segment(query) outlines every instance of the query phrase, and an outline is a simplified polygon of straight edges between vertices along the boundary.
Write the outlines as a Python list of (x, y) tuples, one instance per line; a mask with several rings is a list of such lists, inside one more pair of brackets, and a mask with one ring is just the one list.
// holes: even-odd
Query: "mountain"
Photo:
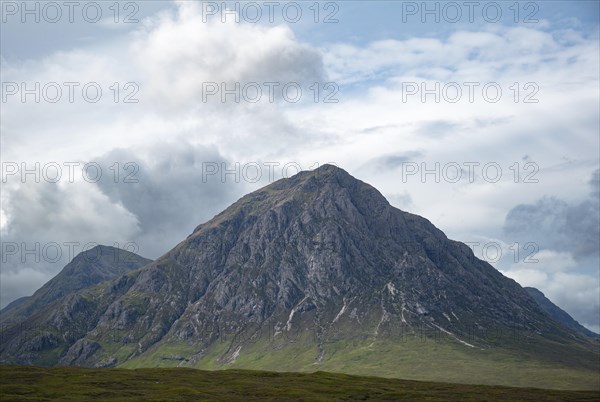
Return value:
[(0, 321), (5, 325), (25, 319), (45, 306), (56, 300), (85, 288), (120, 276), (130, 271), (140, 268), (152, 261), (131, 252), (113, 247), (99, 245), (77, 255), (64, 267), (61, 272), (45, 284), (31, 296), (17, 299), (0, 311)]
[(449, 239), (427, 219), (392, 207), (378, 190), (333, 165), (285, 178), (247, 195), (209, 221), (198, 226), (187, 238), (157, 260), (115, 279), (63, 297), (27, 318), (20, 327), (2, 331), (0, 363), (107, 367), (182, 366), (212, 369), (233, 367), (286, 371), (310, 371), (321, 370), (404, 378), (527, 386), (597, 388), (598, 345), (549, 317), (521, 286), (475, 256), (467, 245)]
[(544, 294), (536, 288), (530, 287), (525, 287), (525, 289), (528, 293), (536, 302), (544, 312), (545, 312), (556, 321), (577, 332), (585, 336), (594, 337), (600, 337), (600, 335), (593, 332), (587, 329), (574, 319), (566, 312), (546, 298)]

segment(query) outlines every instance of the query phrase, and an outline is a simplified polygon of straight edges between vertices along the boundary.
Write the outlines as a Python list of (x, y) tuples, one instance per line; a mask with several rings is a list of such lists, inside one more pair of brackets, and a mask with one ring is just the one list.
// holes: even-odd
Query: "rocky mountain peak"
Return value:
[(355, 178), (339, 167), (329, 164), (325, 164), (312, 171), (303, 171), (289, 178), (284, 178), (244, 196), (210, 221), (200, 225), (194, 230), (192, 236), (196, 236), (199, 230), (214, 226), (229, 221), (238, 221), (253, 217), (257, 217), (272, 213), (289, 217), (305, 211), (305, 218), (318, 212), (323, 217), (329, 215), (333, 216), (342, 210), (351, 215), (361, 214), (367, 216), (380, 216), (390, 205), (382, 194), (372, 186)]
[(111, 246), (98, 245), (94, 247), (79, 253), (53, 278), (45, 284), (31, 296), (20, 299), (19, 303), (10, 305), (0, 312), (0, 321), (5, 322), (12, 322), (19, 321), (47, 306), (56, 300), (90, 286), (116, 278), (145, 265), (152, 261), (134, 253)]
[[(9, 361), (25, 363), (38, 362), (35, 348), (44, 348), (44, 362), (93, 366), (166, 363), (214, 368), (240, 362), (264, 362), (262, 369), (277, 361), (277, 367), (306, 370), (352, 353), (369, 354), (375, 344), (399, 346), (399, 337), (429, 333), (441, 334), (453, 350), (475, 350), (497, 347), (534, 353), (531, 345), (520, 347), (510, 335), (516, 332), (535, 335), (537, 349), (562, 344), (566, 354), (588, 349), (581, 336), (550, 318), (521, 286), (475, 256), (467, 245), (451, 240), (425, 218), (393, 208), (378, 190), (331, 164), (275, 182), (243, 197), (215, 217), (197, 227), (191, 235), (156, 261), (110, 282), (86, 288), (58, 302), (50, 313), (30, 318), (39, 326), (49, 329), (45, 339), (33, 338), (26, 343), (9, 333), (0, 347)], [(502, 347), (497, 339), (489, 339), (488, 335), (501, 333)], [(61, 339), (65, 327), (75, 329)], [(407, 350), (396, 355), (400, 360)]]

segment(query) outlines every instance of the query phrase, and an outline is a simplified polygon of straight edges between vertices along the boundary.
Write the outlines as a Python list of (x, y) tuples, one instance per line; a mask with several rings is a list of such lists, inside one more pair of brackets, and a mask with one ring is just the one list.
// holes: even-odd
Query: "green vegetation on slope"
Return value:
[(350, 400), (500, 400), (590, 401), (597, 400), (600, 396), (596, 391), (562, 391), (527, 388), (517, 388), (409, 381), (404, 380), (354, 376), (324, 372), (308, 373), (282, 373), (238, 370), (208, 371), (181, 368), (159, 369), (93, 369), (70, 367), (45, 368), (30, 366), (0, 366), (0, 400), (23, 401), (48, 401), (52, 400), (71, 401), (116, 400), (123, 401), (154, 400), (210, 400), (214, 401), (293, 400), (313, 401)]
[[(600, 392), (600, 379), (597, 366), (588, 367), (583, 364), (566, 364), (569, 360), (567, 353), (574, 351), (550, 343), (532, 340), (526, 344), (532, 351), (530, 356), (525, 353), (525, 347), (517, 348), (512, 352), (507, 348), (471, 348), (449, 340), (407, 337), (402, 340), (377, 339), (353, 340), (340, 340), (325, 344), (321, 364), (315, 364), (319, 352), (316, 345), (303, 334), (295, 342), (285, 343), (282, 339), (278, 348), (276, 341), (258, 338), (254, 343), (244, 343), (240, 354), (236, 357), (237, 343), (225, 340), (217, 342), (197, 356), (194, 349), (184, 344), (157, 345), (144, 354), (122, 363), (119, 367), (126, 368), (161, 367), (188, 367), (206, 370), (233, 369), (310, 372), (318, 370), (356, 375), (369, 375), (425, 381), (529, 387), (549, 389), (595, 390)], [(537, 359), (537, 355), (546, 355), (554, 357), (546, 361)]]

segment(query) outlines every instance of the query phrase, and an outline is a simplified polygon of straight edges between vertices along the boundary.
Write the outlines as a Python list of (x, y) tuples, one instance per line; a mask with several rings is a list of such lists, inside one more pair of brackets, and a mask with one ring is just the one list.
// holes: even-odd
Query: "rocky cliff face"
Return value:
[(139, 268), (152, 261), (131, 252), (108, 246), (99, 245), (93, 248), (81, 253), (74, 257), (72, 261), (63, 268), (60, 273), (49, 281), (31, 296), (18, 299), (0, 311), (0, 320), (5, 326), (12, 322), (20, 321), (57, 300), (87, 287), (109, 280), (117, 278), (126, 273)]
[[(87, 288), (59, 300), (26, 320), (19, 330), (4, 331), (0, 351), (4, 362), (95, 366), (134, 365), (185, 365), (201, 367), (217, 367), (238, 362), (243, 367), (284, 367), (291, 370), (307, 369), (307, 364), (321, 364), (334, 354), (352, 353), (360, 347), (363, 353), (379, 341), (395, 342), (406, 335), (440, 336), (456, 350), (479, 350), (493, 348), (519, 349), (512, 336), (516, 333), (538, 340), (532, 350), (551, 343), (567, 350), (575, 345), (582, 357), (589, 350), (585, 339), (548, 317), (522, 287), (476, 257), (466, 245), (449, 239), (426, 219), (392, 207), (375, 188), (356, 179), (337, 167), (326, 165), (318, 169), (281, 180), (244, 197), (211, 220), (197, 227), (192, 234), (169, 252), (142, 269), (128, 273), (110, 282)], [(282, 364), (271, 366), (271, 356)]]

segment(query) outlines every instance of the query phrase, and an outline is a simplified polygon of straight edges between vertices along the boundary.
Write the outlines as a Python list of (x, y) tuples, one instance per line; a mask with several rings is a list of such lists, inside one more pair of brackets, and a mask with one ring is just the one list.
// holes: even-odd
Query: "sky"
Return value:
[(247, 193), (281, 178), (331, 162), (380, 190), (394, 207), (424, 216), (453, 239), (465, 242), (483, 259), (524, 286), (534, 286), (589, 329), (600, 332), (600, 119), (600, 83), (599, 2), (591, 1), (411, 2), (407, 1), (269, 2), (149, 1), (39, 2), (1, 1), (0, 80), (2, 84), (0, 154), (2, 169), (0, 216), (1, 251), (0, 306), (34, 292), (77, 254), (98, 244), (115, 245), (154, 259), (161, 256), (203, 223)]

